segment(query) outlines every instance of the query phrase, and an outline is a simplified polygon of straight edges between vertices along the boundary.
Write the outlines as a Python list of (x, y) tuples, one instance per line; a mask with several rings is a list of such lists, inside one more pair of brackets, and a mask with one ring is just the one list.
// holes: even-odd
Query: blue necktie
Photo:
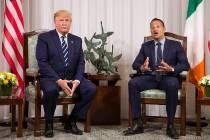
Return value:
[(69, 65), (68, 64), (68, 48), (67, 44), (65, 40), (65, 36), (62, 36), (61, 39), (61, 45), (64, 59), (65, 66)]
[[(158, 69), (158, 66), (160, 66), (162, 58), (162, 54), (161, 43), (159, 42), (156, 43), (157, 47), (157, 53), (156, 57), (157, 55), (156, 60), (156, 66)], [(157, 72), (156, 75), (156, 81), (161, 81), (163, 73), (160, 71), (161, 72)]]
[(158, 46), (157, 51), (157, 55), (156, 62), (158, 63), (156, 63), (158, 67), (160, 64), (162, 59), (162, 55), (161, 44), (162, 43), (158, 42), (155, 44)]

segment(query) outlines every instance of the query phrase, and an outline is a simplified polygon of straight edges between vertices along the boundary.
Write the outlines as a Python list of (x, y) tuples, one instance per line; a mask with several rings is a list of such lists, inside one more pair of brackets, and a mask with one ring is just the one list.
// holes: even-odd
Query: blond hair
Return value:
[(68, 16), (71, 20), (71, 13), (67, 10), (58, 10), (58, 11), (54, 13), (54, 20), (57, 18), (55, 17), (66, 16), (64, 17)]

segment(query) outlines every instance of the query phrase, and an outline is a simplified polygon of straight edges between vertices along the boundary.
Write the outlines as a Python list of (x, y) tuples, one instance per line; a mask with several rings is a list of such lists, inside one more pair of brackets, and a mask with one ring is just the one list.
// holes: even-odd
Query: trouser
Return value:
[(134, 78), (130, 80), (128, 84), (129, 96), (129, 101), (131, 105), (132, 111), (133, 119), (140, 118), (141, 114), (140, 105), (141, 104), (140, 97), (140, 92), (144, 90), (151, 89), (160, 89), (165, 91), (166, 93), (166, 108), (168, 120), (169, 123), (173, 123), (173, 120), (176, 112), (176, 108), (177, 104), (178, 96), (179, 83), (178, 78), (169, 76), (163, 76), (161, 80), (159, 81), (157, 81), (156, 76), (152, 75), (142, 75), (144, 76), (139, 76)]
[[(81, 101), (76, 104), (75, 105), (72, 111), (71, 115), (81, 118), (86, 118), (86, 115), (91, 103), (91, 101), (95, 95), (96, 93), (96, 86), (90, 81), (84, 78), (80, 83), (79, 87), (77, 87), (79, 92), (74, 91), (76, 92), (73, 94), (79, 94), (80, 98), (81, 96)], [(52, 120), (53, 118), (56, 107), (56, 103), (59, 95), (59, 88), (57, 84), (53, 81), (48, 79), (42, 79), (41, 82), (41, 88), (43, 91), (43, 104), (45, 115), (44, 115), (46, 120)]]

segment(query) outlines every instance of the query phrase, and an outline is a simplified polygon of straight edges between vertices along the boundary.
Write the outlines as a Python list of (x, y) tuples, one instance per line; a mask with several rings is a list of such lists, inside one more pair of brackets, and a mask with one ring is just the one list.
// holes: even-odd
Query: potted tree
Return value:
[[(84, 51), (85, 59), (92, 64), (95, 68), (97, 72), (97, 74), (89, 74), (87, 75), (87, 79), (91, 80), (93, 82), (97, 85), (96, 95), (92, 103), (91, 112), (91, 123), (94, 124), (120, 124), (120, 98), (121, 100), (120, 93), (120, 86), (116, 86), (115, 84), (119, 79), (120, 81), (120, 77), (117, 70), (117, 66), (116, 62), (122, 57), (122, 54), (117, 55), (115, 56), (113, 52), (113, 49), (114, 45), (111, 46), (111, 51), (106, 50), (108, 46), (107, 39), (114, 33), (112, 32), (104, 32), (103, 26), (101, 21), (101, 33), (99, 34), (94, 33), (92, 37), (88, 40), (85, 36), (85, 43), (88, 49)], [(104, 85), (105, 84), (100, 84), (100, 81), (106, 81), (108, 82)]]
[(101, 33), (99, 34), (94, 33), (92, 37), (90, 39), (84, 38), (85, 39), (85, 43), (87, 47), (87, 50), (84, 51), (85, 59), (92, 64), (95, 68), (97, 72), (97, 75), (88, 75), (88, 79), (90, 79), (94, 81), (99, 80), (108, 80), (109, 83), (113, 84), (118, 80), (120, 79), (120, 76), (116, 73), (118, 72), (116, 63), (122, 56), (122, 54), (116, 55), (116, 57), (113, 53), (113, 50), (114, 46), (112, 43), (112, 47), (111, 51), (109, 51), (105, 48), (107, 48), (107, 39), (114, 33), (112, 32), (104, 32), (103, 26), (101, 21)]

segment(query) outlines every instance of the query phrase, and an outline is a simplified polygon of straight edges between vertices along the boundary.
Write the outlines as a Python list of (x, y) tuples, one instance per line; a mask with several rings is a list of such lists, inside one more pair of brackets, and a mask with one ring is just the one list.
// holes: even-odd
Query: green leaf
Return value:
[[(108, 37), (112, 35), (115, 32), (104, 32), (102, 22), (101, 23), (101, 34), (96, 34), (95, 32), (89, 41), (86, 37), (84, 38), (86, 46), (87, 46), (87, 50), (85, 52), (84, 50), (85, 59), (90, 62), (94, 65), (98, 72), (99, 73), (100, 73), (104, 72), (108, 74), (111, 73), (116, 73), (117, 69), (117, 65), (116, 67), (114, 63), (115, 62), (121, 58), (122, 56), (122, 54), (116, 55), (118, 56), (113, 56), (113, 52), (110, 52), (106, 50), (107, 44), (108, 44), (107, 41)], [(113, 46), (112, 47), (113, 49)]]
[(120, 54), (118, 55), (113, 58), (114, 60), (113, 61), (115, 62), (119, 60), (122, 56), (122, 54)]

